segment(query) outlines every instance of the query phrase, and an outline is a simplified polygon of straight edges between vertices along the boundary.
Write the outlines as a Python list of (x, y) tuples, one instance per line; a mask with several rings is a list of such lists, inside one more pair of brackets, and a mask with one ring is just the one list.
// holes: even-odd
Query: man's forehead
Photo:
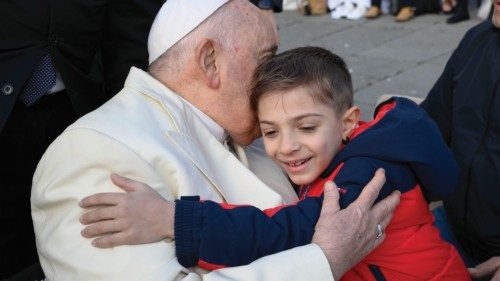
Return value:
[(273, 45), (277, 45), (279, 36), (276, 27), (269, 19), (260, 17), (262, 18), (258, 18), (257, 24), (259, 27), (253, 29), (259, 31), (258, 33), (262, 40), (265, 42), (266, 46)]

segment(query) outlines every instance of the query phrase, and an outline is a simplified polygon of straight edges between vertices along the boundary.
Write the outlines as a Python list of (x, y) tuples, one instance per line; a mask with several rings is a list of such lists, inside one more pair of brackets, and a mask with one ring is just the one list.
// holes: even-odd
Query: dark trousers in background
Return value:
[[(414, 7), (415, 5), (415, 0), (398, 0), (396, 1), (392, 1), (392, 2), (397, 4), (397, 7), (393, 8), (394, 11), (399, 11), (400, 8), (405, 7)], [(380, 8), (382, 0), (371, 0), (371, 6), (375, 6)]]
[(0, 280), (10, 278), (6, 280), (40, 280), (43, 276), (38, 260), (30, 208), (30, 198), (32, 179), (37, 164), (48, 146), (66, 127), (76, 120), (76, 115), (65, 91), (43, 96), (38, 102), (28, 108), (18, 99), (0, 136), (0, 224), (1, 228), (0, 235)]

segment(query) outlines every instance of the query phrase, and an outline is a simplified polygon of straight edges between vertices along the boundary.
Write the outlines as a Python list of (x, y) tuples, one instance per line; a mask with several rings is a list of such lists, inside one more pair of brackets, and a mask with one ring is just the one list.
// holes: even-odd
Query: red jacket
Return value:
[(395, 98), (379, 108), (373, 121), (361, 124), (351, 136), (349, 143), (343, 147), (320, 177), (308, 186), (301, 187), (299, 191), (300, 201), (293, 205), (286, 205), (263, 211), (251, 206), (238, 206), (207, 201), (199, 202), (181, 200), (176, 202), (175, 234), (176, 238), (176, 253), (180, 263), (188, 267), (196, 264), (209, 269), (247, 264), (260, 257), (305, 244), (310, 243), (321, 208), (324, 182), (334, 179), (341, 191), (340, 204), (343, 209), (356, 199), (365, 185), (369, 182), (377, 168), (382, 167), (386, 170), (387, 180), (377, 200), (381, 200), (395, 190), (401, 191), (401, 202), (395, 211), (393, 219), (386, 229), (386, 240), (361, 262), (343, 276), (341, 280), (446, 280), (453, 281), (470, 280), (469, 275), (456, 249), (441, 239), (438, 229), (433, 226), (433, 217), (423, 193), (429, 198), (440, 198), (448, 196), (454, 192), (457, 182), (458, 168), (449, 150), (444, 143), (436, 126), (416, 104), (405, 99)]

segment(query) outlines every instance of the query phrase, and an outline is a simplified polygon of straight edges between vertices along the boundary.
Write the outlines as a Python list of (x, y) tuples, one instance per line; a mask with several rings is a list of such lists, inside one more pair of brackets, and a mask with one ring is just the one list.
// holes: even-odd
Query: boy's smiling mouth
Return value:
[(296, 167), (301, 165), (309, 161), (312, 157), (310, 157), (308, 158), (294, 161), (290, 161), (284, 162), (285, 164), (292, 167)]
[(285, 161), (281, 161), (281, 162), (288, 173), (294, 174), (295, 173), (299, 173), (305, 170), (307, 166), (307, 165), (313, 157), (306, 157), (308, 158), (304, 158), (295, 160)]

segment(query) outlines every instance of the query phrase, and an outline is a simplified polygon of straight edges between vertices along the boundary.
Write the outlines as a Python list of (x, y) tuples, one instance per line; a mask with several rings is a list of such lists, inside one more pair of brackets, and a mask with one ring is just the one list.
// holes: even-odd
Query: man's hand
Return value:
[(500, 281), (500, 256), (496, 256), (491, 258), (485, 262), (482, 263), (478, 265), (474, 268), (468, 268), (469, 273), (472, 278), (476, 278), (491, 277), (490, 281)]
[(160, 195), (147, 185), (112, 173), (111, 178), (112, 182), (128, 193), (101, 193), (92, 195), (85, 198), (80, 201), (81, 208), (97, 208), (84, 214), (80, 218), (81, 223), (88, 226), (84, 228), (81, 233), (83, 237), (90, 238), (101, 236), (92, 241), (92, 245), (99, 248), (107, 248), (122, 245), (129, 245), (150, 243), (160, 241), (166, 238), (173, 238), (174, 234), (174, 218), (175, 208), (174, 203), (166, 200)]
[(400, 192), (396, 191), (392, 194), (372, 207), (385, 181), (385, 173), (383, 169), (379, 169), (375, 174), (374, 178), (367, 184), (356, 201), (351, 204), (345, 209), (341, 210), (338, 203), (339, 195), (338, 191), (334, 183), (330, 182), (326, 183), (324, 189), (324, 201), (319, 220), (316, 226), (312, 242), (317, 244), (323, 251), (329, 262), (335, 280), (339, 280), (342, 275), (353, 266), (363, 259), (368, 253), (381, 244), (385, 237), (385, 234), (377, 238), (378, 232), (377, 225), (380, 224), (384, 230), (388, 224), (397, 205), (399, 204)]

